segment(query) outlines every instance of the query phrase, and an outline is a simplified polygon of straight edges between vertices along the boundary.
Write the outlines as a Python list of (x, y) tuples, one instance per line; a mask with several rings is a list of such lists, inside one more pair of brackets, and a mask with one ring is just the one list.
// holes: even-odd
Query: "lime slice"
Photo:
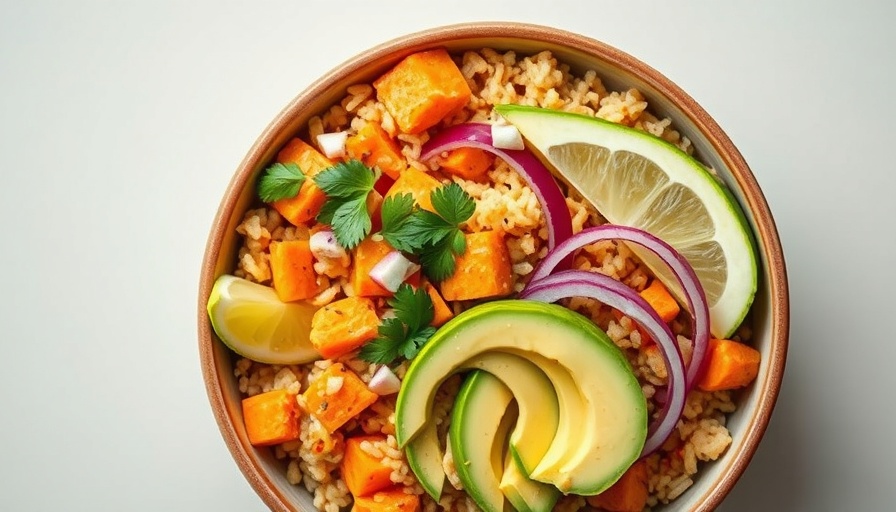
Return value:
[(255, 361), (272, 364), (298, 364), (320, 359), (320, 355), (312, 346), (309, 339), (312, 316), (318, 308), (301, 302), (289, 303), (282, 302), (272, 288), (230, 275), (222, 275), (215, 281), (208, 301), (207, 308), (212, 325), (220, 340), (238, 354)]
[[(527, 141), (556, 171), (561, 179), (592, 203), (609, 222), (642, 229), (666, 241), (685, 257), (694, 269), (704, 289), (710, 309), (710, 330), (715, 337), (729, 337), (742, 322), (753, 300), (757, 285), (757, 262), (751, 231), (739, 206), (721, 182), (694, 159), (670, 143), (644, 132), (592, 117), (539, 108), (510, 105), (503, 105), (495, 108), (508, 121), (516, 126)], [(630, 247), (679, 299), (683, 296), (677, 282), (658, 258), (640, 247)]]

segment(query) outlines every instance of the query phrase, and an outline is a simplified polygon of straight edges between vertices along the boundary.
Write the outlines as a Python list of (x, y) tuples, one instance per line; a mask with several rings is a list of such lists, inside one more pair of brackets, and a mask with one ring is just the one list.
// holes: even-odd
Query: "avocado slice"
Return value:
[(500, 478), (503, 471), (504, 450), (507, 433), (516, 415), (507, 409), (513, 399), (510, 389), (488, 372), (477, 370), (467, 376), (457, 396), (452, 414), (448, 437), (458, 477), (467, 493), (484, 512), (504, 512), (505, 498), (499, 486)]
[(505, 458), (504, 469), (499, 486), (505, 497), (517, 512), (551, 512), (561, 493), (555, 486), (530, 479), (523, 471), (518, 461), (508, 452)]
[[(604, 332), (583, 316), (559, 305), (523, 300), (501, 300), (475, 306), (443, 325), (421, 350), (408, 369), (396, 405), (396, 438), (401, 446), (407, 445), (426, 424), (436, 389), (448, 376), (462, 368), (468, 360), (482, 353), (493, 351), (512, 352), (532, 360), (551, 378), (547, 365), (557, 376), (562, 374), (555, 366), (563, 367), (574, 380), (579, 393), (565, 392), (569, 399), (564, 402), (558, 390), (560, 413), (558, 431), (545, 458), (553, 452), (558, 454), (539, 464), (532, 477), (556, 485), (562, 492), (587, 495), (596, 494), (610, 486), (638, 457), (646, 439), (647, 423), (646, 400), (626, 358)], [(568, 435), (558, 435), (562, 425), (566, 425)], [(545, 360), (557, 363), (548, 365)]]
[[(509, 388), (518, 405), (518, 414), (514, 429), (509, 437), (511, 454), (520, 462), (527, 473), (531, 471), (547, 452), (553, 440), (559, 421), (559, 405), (554, 386), (546, 374), (535, 364), (516, 354), (494, 351), (484, 353), (467, 360), (458, 370), (476, 369), (483, 370), (495, 376)], [(406, 445), (405, 450), (409, 465), (428, 494), (438, 501), (444, 484), (444, 473), (442, 465), (444, 454), (438, 439), (434, 422), (428, 420), (420, 432)]]
[(475, 368), (484, 370), (496, 377), (509, 388), (517, 403), (518, 415), (515, 425), (509, 437), (510, 449), (513, 457), (519, 461), (527, 474), (532, 471), (547, 452), (552, 442), (560, 420), (558, 398), (551, 381), (540, 367), (524, 357), (512, 353), (494, 351), (481, 354), (464, 363), (464, 368)]
[(416, 476), (418, 481), (427, 493), (437, 502), (441, 495), (445, 479), (445, 474), (442, 462), (444, 454), (438, 438), (437, 427), (435, 421), (428, 421), (419, 433), (405, 446), (405, 453), (409, 466)]

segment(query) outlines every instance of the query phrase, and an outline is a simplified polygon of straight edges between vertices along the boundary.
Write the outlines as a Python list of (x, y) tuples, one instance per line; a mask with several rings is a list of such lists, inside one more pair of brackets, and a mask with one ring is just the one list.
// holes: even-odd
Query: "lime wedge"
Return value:
[[(751, 231), (739, 206), (721, 182), (694, 159), (670, 143), (644, 132), (592, 117), (533, 107), (502, 105), (495, 108), (505, 119), (518, 128), (530, 147), (536, 150), (555, 170), (560, 178), (594, 205), (609, 222), (643, 229), (672, 245), (693, 267), (703, 287), (710, 309), (710, 330), (715, 337), (729, 337), (742, 322), (754, 298), (757, 285), (757, 260)], [(683, 295), (676, 281), (657, 257), (640, 247), (630, 247), (680, 300)]]
[(214, 284), (208, 301), (207, 308), (211, 323), (220, 340), (238, 354), (255, 361), (272, 364), (298, 364), (320, 359), (320, 355), (312, 346), (309, 339), (312, 316), (318, 308), (301, 302), (289, 303), (282, 302), (272, 288), (234, 276), (225, 274), (219, 277)]

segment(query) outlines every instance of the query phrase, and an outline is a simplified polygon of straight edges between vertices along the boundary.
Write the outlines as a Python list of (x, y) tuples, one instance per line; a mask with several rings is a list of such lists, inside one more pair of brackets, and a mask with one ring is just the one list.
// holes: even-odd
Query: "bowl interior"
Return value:
[(652, 111), (660, 117), (670, 117), (679, 131), (693, 142), (696, 157), (715, 170), (741, 204), (756, 237), (760, 258), (759, 288), (752, 315), (754, 345), (764, 354), (759, 376), (753, 384), (741, 393), (738, 410), (730, 415), (728, 425), (733, 434), (733, 443), (719, 460), (702, 467), (693, 486), (664, 510), (712, 510), (723, 499), (747, 465), (768, 423), (777, 396), (783, 372), (789, 326), (788, 293), (783, 257), (774, 222), (758, 184), (739, 152), (710, 116), (691, 98), (654, 69), (623, 52), (586, 37), (546, 27), (509, 23), (479, 23), (436, 28), (387, 42), (339, 66), (298, 95), (268, 127), (239, 166), (222, 201), (208, 241), (199, 290), (199, 340), (201, 359), (209, 398), (224, 439), (247, 479), (269, 507), (275, 510), (315, 510), (309, 495), (303, 487), (290, 485), (281, 466), (266, 449), (253, 449), (246, 438), (240, 407), (241, 398), (233, 375), (231, 353), (213, 335), (204, 307), (215, 278), (233, 269), (238, 243), (235, 229), (253, 199), (255, 177), (274, 157), (278, 148), (292, 137), (303, 132), (309, 118), (343, 98), (349, 85), (369, 82), (410, 53), (431, 47), (444, 46), (450, 51), (488, 47), (498, 50), (514, 50), (519, 54), (533, 54), (547, 49), (578, 72), (593, 68), (611, 91), (635, 87), (643, 93)]

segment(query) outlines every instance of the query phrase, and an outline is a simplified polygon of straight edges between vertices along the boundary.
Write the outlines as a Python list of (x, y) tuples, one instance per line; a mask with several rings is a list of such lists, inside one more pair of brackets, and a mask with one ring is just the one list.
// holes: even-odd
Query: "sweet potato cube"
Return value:
[(680, 311), (680, 307), (678, 303), (668, 290), (659, 279), (653, 279), (649, 286), (640, 292), (641, 297), (653, 308), (664, 322), (669, 323), (677, 317)]
[(317, 418), (324, 428), (333, 433), (351, 419), (355, 417), (377, 400), (378, 395), (369, 390), (363, 381), (351, 370), (340, 363), (334, 363), (320, 374), (316, 380), (302, 393), (307, 412)]
[(608, 512), (640, 512), (645, 508), (648, 497), (648, 470), (646, 462), (642, 460), (631, 466), (612, 486), (601, 493), (587, 498), (588, 504), (592, 506)]
[(439, 293), (435, 286), (424, 280), (423, 285), (424, 289), (430, 297), (434, 307), (434, 316), (431, 325), (435, 327), (439, 327), (454, 316), (453, 312)]
[(275, 241), (270, 244), (270, 261), (272, 273), (273, 286), (281, 301), (288, 302), (312, 298), (322, 290), (313, 267), (313, 258), (308, 240)]
[(322, 307), (315, 312), (311, 322), (310, 341), (315, 348), (323, 357), (332, 359), (340, 357), (355, 350), (368, 341), (376, 337), (378, 333), (379, 319), (373, 303), (369, 298), (354, 296), (334, 301)]
[[(326, 200), (326, 195), (311, 179), (306, 179), (296, 196), (275, 201), (271, 204), (284, 218), (294, 225), (301, 225), (315, 218)], [(277, 163), (296, 163), (307, 178), (312, 177), (322, 170), (332, 166), (333, 162), (320, 153), (314, 148), (299, 138), (294, 138), (278, 152)]]
[(387, 440), (385, 436), (379, 435), (353, 437), (346, 439), (343, 458), (341, 465), (341, 475), (349, 490), (354, 497), (365, 497), (394, 485), (391, 479), (392, 468), (384, 463), (381, 457), (374, 456), (363, 449), (362, 443), (373, 443)]
[(440, 291), (445, 300), (468, 300), (504, 296), (512, 293), (512, 272), (509, 252), (504, 241), (503, 232), (495, 230), (466, 234), (466, 248), (464, 253), (456, 259), (455, 273), (440, 283)]
[(745, 344), (731, 340), (710, 339), (703, 374), (697, 382), (697, 387), (705, 391), (714, 391), (734, 389), (746, 386), (755, 379), (758, 373), (761, 356), (760, 352)]
[(419, 133), (435, 125), (448, 115), (461, 109), (469, 102), (471, 91), (463, 75), (445, 49), (435, 49), (410, 55), (397, 64), (394, 68), (374, 81), (373, 85), (377, 92), (377, 97), (395, 120), (402, 132), (413, 134)]
[(352, 251), (353, 264), (350, 275), (350, 281), (354, 295), (362, 297), (390, 297), (394, 294), (374, 281), (370, 276), (371, 269), (385, 256), (394, 249), (384, 240), (379, 237), (367, 237), (358, 244)]
[(478, 181), (485, 178), (494, 161), (494, 157), (488, 153), (480, 149), (471, 147), (462, 147), (450, 151), (445, 158), (440, 161), (440, 166), (441, 170), (447, 173), (467, 180)]
[(415, 202), (421, 208), (435, 213), (431, 200), (431, 193), (442, 186), (441, 182), (426, 172), (413, 168), (408, 168), (398, 177), (385, 196), (388, 197), (400, 194), (411, 194)]
[(389, 489), (378, 492), (368, 497), (356, 497), (353, 504), (352, 512), (417, 512), (420, 508), (420, 499), (418, 495), (406, 493), (402, 488), (396, 486)]
[(369, 167), (377, 167), (386, 175), (393, 179), (397, 179), (400, 173), (407, 168), (407, 163), (401, 152), (399, 145), (386, 133), (378, 123), (369, 122), (346, 140), (346, 151), (349, 156), (362, 162)]
[(300, 434), (300, 428), (298, 417), (300, 413), (295, 395), (285, 390), (281, 389), (259, 394), (243, 399), (241, 404), (247, 435), (251, 444), (255, 446), (268, 446), (298, 439)]

